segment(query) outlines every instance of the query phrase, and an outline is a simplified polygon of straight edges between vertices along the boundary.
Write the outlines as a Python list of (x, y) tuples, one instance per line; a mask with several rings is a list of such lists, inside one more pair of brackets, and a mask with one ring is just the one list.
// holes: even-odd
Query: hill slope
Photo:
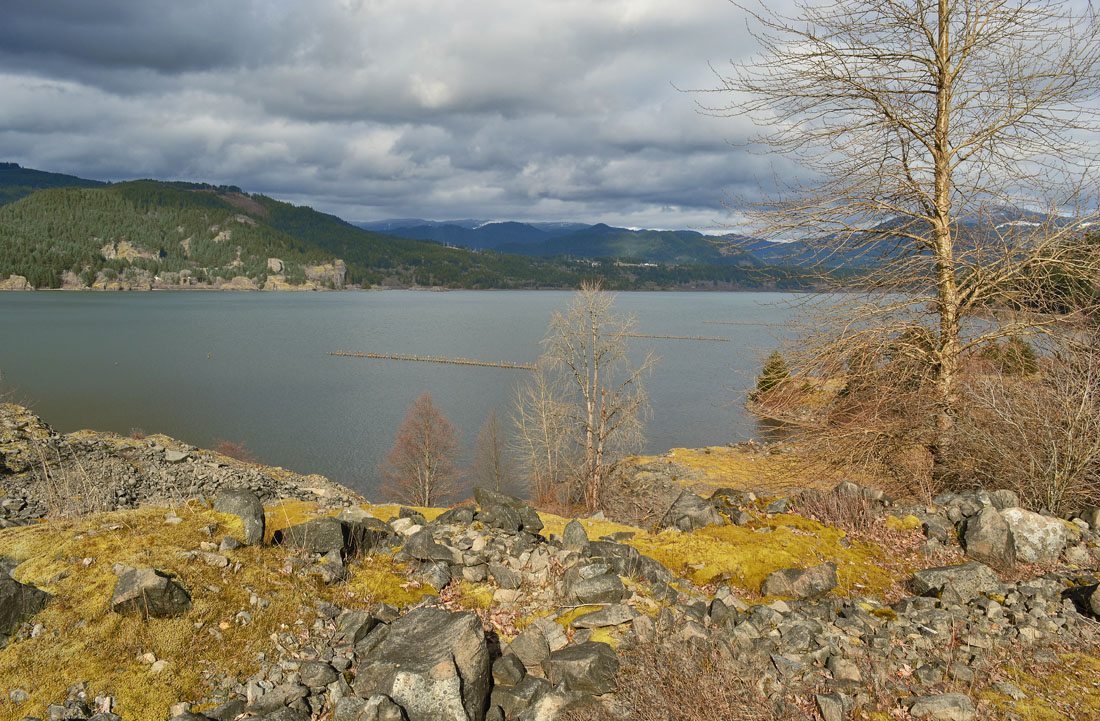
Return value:
[(24, 168), (15, 163), (0, 163), (0, 206), (12, 202), (42, 189), (65, 187), (101, 187), (107, 185), (103, 182), (79, 177)]

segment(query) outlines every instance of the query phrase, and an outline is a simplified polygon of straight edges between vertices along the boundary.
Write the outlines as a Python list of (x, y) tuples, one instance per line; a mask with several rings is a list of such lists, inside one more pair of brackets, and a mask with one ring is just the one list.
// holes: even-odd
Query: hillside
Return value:
[(547, 258), (446, 247), (436, 242), (404, 239), (364, 230), (336, 217), (255, 194), (250, 195), (233, 186), (142, 180), (90, 188), (63, 187), (40, 190), (0, 208), (0, 291), (45, 288), (132, 290), (167, 288), (271, 289), (276, 290), (358, 287), (541, 288), (577, 287), (583, 278), (600, 277), (609, 289), (704, 288), (798, 288), (802, 282), (780, 271), (753, 274), (738, 266), (620, 263), (611, 259)]
[(68, 175), (23, 168), (16, 163), (0, 162), (0, 206), (9, 203), (42, 189), (65, 187), (104, 187), (107, 183)]
[(727, 455), (710, 449), (639, 461), (623, 469), (640, 502), (672, 497), (643, 525), (613, 510), (581, 519), (538, 511), (519, 499), (477, 489), (474, 504), (445, 509), (371, 504), (316, 477), (304, 478), (201, 450), (162, 436), (129, 438), (86, 431), (60, 436), (23, 408), (0, 404), (0, 598), (0, 719), (38, 718), (159, 721), (316, 720), (501, 721), (712, 719), (863, 721), (1035, 719), (1061, 721), (1095, 717), (1100, 708), (1094, 675), (1100, 668), (1097, 508), (1067, 522), (1021, 508), (1011, 491), (949, 493), (917, 506), (850, 482), (829, 490), (770, 490), (725, 485), (699, 497), (690, 480), (721, 484)]

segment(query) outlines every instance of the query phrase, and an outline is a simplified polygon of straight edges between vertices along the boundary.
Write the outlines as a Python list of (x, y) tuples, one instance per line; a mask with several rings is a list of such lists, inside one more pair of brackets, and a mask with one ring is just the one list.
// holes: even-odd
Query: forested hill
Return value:
[(42, 189), (65, 187), (101, 187), (107, 184), (103, 182), (81, 178), (75, 176), (24, 168), (15, 163), (7, 162), (0, 162), (0, 206), (9, 203), (31, 194), (36, 191)]
[(91, 187), (64, 187), (41, 190), (0, 207), (0, 289), (66, 288), (137, 289), (203, 287), (250, 289), (434, 286), (454, 288), (522, 288), (575, 287), (586, 277), (601, 277), (609, 288), (799, 288), (800, 280), (778, 272), (753, 273), (738, 267), (644, 265), (607, 259), (538, 258), (446, 247), (436, 242), (408, 240), (364, 230), (331, 215), (244, 192), (233, 186), (143, 180)]

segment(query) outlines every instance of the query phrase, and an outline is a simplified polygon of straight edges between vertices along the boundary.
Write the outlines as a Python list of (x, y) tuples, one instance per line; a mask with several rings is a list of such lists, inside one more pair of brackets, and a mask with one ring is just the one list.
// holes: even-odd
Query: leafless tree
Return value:
[(538, 363), (530, 378), (519, 387), (513, 411), (513, 421), (515, 428), (513, 447), (529, 484), (532, 497), (538, 502), (544, 504), (562, 500), (559, 496), (567, 495), (569, 479), (573, 477), (577, 458), (569, 406), (564, 400), (566, 388), (561, 378), (550, 371), (544, 357)]
[(845, 378), (878, 395), (857, 414), (849, 399), (824, 422), (827, 432), (851, 432), (852, 447), (866, 449), (881, 441), (926, 448), (933, 480), (947, 478), (961, 391), (960, 375), (967, 354), (991, 339), (1040, 332), (1066, 321), (1065, 314), (1079, 299), (1051, 279), (1095, 277), (1099, 265), (1096, 244), (1083, 241), (1081, 227), (1095, 215), (1092, 169), (1097, 118), (1093, 104), (1100, 84), (1099, 22), (1093, 7), (1052, 0), (847, 0), (817, 3), (797, 0), (790, 14), (761, 5), (748, 11), (761, 54), (717, 73), (721, 84), (711, 92), (731, 94), (731, 101), (704, 105), (704, 113), (750, 117), (761, 129), (753, 142), (802, 168), (803, 178), (783, 182), (762, 202), (731, 198), (731, 206), (749, 217), (741, 232), (774, 240), (798, 240), (801, 256), (810, 264), (848, 266), (848, 272), (828, 274), (846, 292), (822, 299), (797, 352), (788, 354), (796, 373), (811, 385), (829, 378)]
[(1017, 491), (1026, 507), (1047, 509), (1059, 515), (1100, 503), (1100, 350), (1095, 343), (1100, 340), (1095, 335), (1086, 342), (1061, 343), (1043, 358), (1041, 372), (1030, 374), (979, 374), (966, 386), (959, 420), (960, 442), (959, 463), (964, 463), (977, 482), (987, 487), (1006, 487)]
[(459, 475), (456, 463), (459, 451), (458, 432), (435, 405), (429, 392), (425, 391), (415, 400), (398, 430), (395, 444), (380, 467), (383, 494), (403, 503), (421, 506), (432, 506), (452, 496), (457, 489), (456, 485)]
[(504, 431), (495, 410), (491, 410), (477, 437), (473, 452), (473, 460), (470, 473), (471, 479), (475, 485), (487, 487), (500, 492), (510, 492), (513, 481), (513, 465), (506, 447)]
[(598, 283), (584, 283), (564, 312), (556, 312), (552, 315), (544, 345), (544, 361), (549, 371), (563, 376), (566, 393), (563, 399), (568, 414), (565, 429), (574, 433), (580, 457), (577, 479), (580, 487), (574, 495), (590, 510), (598, 505), (602, 481), (611, 463), (621, 455), (638, 448), (643, 440), (643, 423), (649, 411), (648, 399), (642, 379), (659, 359), (649, 351), (640, 364), (634, 366), (628, 356), (628, 338), (636, 326), (635, 318), (613, 312), (614, 295), (602, 290)]

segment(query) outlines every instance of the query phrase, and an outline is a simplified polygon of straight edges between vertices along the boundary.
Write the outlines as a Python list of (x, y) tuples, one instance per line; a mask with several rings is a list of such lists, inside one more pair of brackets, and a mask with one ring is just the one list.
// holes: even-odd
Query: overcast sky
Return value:
[(397, 217), (602, 221), (627, 226), (701, 229), (724, 221), (723, 193), (749, 190), (772, 172), (760, 157), (728, 144), (746, 138), (745, 121), (697, 114), (698, 96), (675, 89), (715, 86), (708, 62), (720, 66), (751, 51), (741, 12), (724, 0), (325, 0), (298, 1), (10, 0), (0, 23), (0, 158), (30, 167), (111, 181), (147, 177), (230, 184), (360, 221)]

